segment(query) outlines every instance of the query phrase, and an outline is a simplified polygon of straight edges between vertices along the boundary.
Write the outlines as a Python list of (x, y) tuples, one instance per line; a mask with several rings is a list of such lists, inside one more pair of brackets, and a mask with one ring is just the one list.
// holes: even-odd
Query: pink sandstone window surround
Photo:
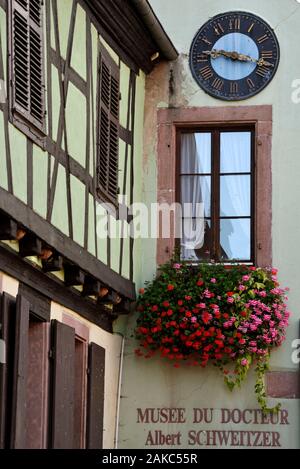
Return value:
[[(253, 127), (255, 131), (255, 192), (254, 196), (256, 209), (254, 215), (255, 220), (254, 233), (255, 244), (254, 248), (255, 264), (259, 266), (268, 266), (272, 264), (272, 177), (272, 106), (268, 105), (261, 106), (221, 107), (207, 107), (171, 109), (158, 109), (158, 182), (158, 203), (175, 203), (177, 190), (176, 183), (177, 179), (178, 129), (200, 128), (202, 126), (209, 126), (248, 125)], [(176, 241), (172, 235), (170, 239), (159, 238), (157, 246), (157, 265), (167, 262), (174, 250)]]

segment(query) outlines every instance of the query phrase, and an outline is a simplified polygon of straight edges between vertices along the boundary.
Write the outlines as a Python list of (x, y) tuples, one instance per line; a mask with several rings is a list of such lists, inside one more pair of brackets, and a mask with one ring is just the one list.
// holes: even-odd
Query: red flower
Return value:
[(229, 318), (229, 314), (225, 313), (224, 312), (223, 317), (224, 319), (228, 319)]
[(186, 344), (187, 347), (192, 347), (193, 346), (193, 342), (191, 341), (187, 341)]
[(242, 346), (243, 345), (246, 343), (246, 340), (242, 338), (242, 339), (239, 340), (239, 342)]
[(223, 341), (216, 339), (215, 342), (215, 344), (219, 346), (220, 348), (224, 348), (224, 345)]
[(189, 311), (187, 311), (185, 315), (187, 317), (192, 317), (192, 313)]
[(175, 335), (173, 336), (178, 336), (180, 333), (181, 332), (177, 329), (178, 330), (175, 330), (173, 334)]
[(191, 296), (185, 296), (185, 300), (189, 301), (193, 298)]
[(243, 317), (247, 317), (247, 311), (243, 311), (239, 314)]
[(225, 294), (229, 297), (232, 297), (234, 294), (234, 292), (228, 292)]
[(207, 324), (211, 321), (212, 317), (212, 315), (206, 311), (204, 311), (201, 316), (202, 320), (205, 324)]
[(170, 305), (168, 301), (165, 301), (162, 303), (165, 308), (168, 308)]
[(143, 327), (139, 327), (139, 331), (140, 333), (145, 335), (148, 334), (149, 330), (148, 328)]
[(198, 280), (197, 285), (198, 286), (200, 287), (204, 285), (204, 281), (202, 280)]
[(169, 284), (167, 288), (168, 291), (173, 291), (175, 289), (174, 285), (170, 284)]
[(145, 289), (144, 288), (140, 288), (139, 290), (139, 294), (142, 295), (145, 293)]
[(169, 309), (167, 312), (168, 317), (169, 316), (172, 316), (173, 314), (173, 310)]
[(229, 345), (230, 344), (234, 344), (234, 338), (230, 337), (228, 340)]
[(181, 306), (183, 305), (183, 300), (178, 300), (178, 305)]
[(154, 312), (158, 311), (158, 307), (159, 306), (155, 305), (153, 306), (152, 307), (152, 311)]

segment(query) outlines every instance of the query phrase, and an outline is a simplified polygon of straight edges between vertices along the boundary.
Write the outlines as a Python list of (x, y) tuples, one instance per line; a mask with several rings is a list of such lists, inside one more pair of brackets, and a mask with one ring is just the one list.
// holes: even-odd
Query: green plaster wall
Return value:
[(27, 140), (23, 133), (16, 129), (13, 125), (9, 125), (9, 136), (10, 142), (11, 160), (12, 170), (13, 190), (13, 194), (18, 198), (25, 203), (27, 203)]
[(86, 76), (86, 14), (82, 7), (78, 6), (77, 7), (76, 19), (75, 24), (74, 35), (72, 52), (71, 61), (71, 65), (85, 80)]
[(85, 168), (86, 154), (86, 100), (82, 93), (70, 82), (68, 92), (66, 108), (66, 119), (68, 143), (68, 150), (71, 156), (77, 160)]
[(59, 164), (58, 167), (57, 179), (56, 188), (53, 206), (53, 211), (51, 221), (51, 223), (59, 229), (65, 234), (69, 236), (68, 218), (67, 199), (66, 173), (64, 167)]
[(0, 112), (0, 183), (1, 187), (2, 187), (7, 190), (8, 188), (7, 170), (6, 155), (6, 151), (5, 140), (4, 129), (3, 114), (4, 113)]
[(82, 246), (84, 245), (84, 238), (85, 216), (85, 187), (78, 179), (71, 175), (71, 197), (72, 203), (73, 225), (73, 237), (76, 242)]
[(45, 218), (47, 213), (47, 189), (48, 167), (48, 161), (47, 156), (43, 150), (38, 147), (39, 146), (34, 145), (33, 148), (33, 206), (34, 211), (35, 211), (43, 217)]

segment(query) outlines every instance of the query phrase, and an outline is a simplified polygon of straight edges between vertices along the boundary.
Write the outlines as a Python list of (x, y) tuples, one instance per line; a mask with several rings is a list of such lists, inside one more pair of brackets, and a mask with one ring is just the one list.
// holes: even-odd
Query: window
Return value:
[[(28, 133), (40, 135), (45, 132), (45, 95), (43, 61), (43, 25), (42, 4), (42, 0), (12, 0), (9, 11), (10, 19), (10, 35), (11, 39), (10, 46), (10, 102), (11, 116), (14, 123), (24, 131)], [(30, 128), (26, 131), (26, 126)]]
[(213, 259), (217, 262), (253, 262), (254, 232), (254, 172), (253, 143), (254, 133), (252, 129), (243, 128), (237, 129), (227, 128), (180, 132), (181, 140), (180, 169), (179, 173), (180, 181), (180, 200), (183, 210), (182, 221), (181, 254), (182, 258), (193, 262)]
[(117, 206), (118, 190), (118, 167), (119, 145), (119, 101), (120, 97), (119, 88), (119, 69), (117, 65), (105, 50), (101, 47), (99, 61), (98, 92), (98, 106), (97, 161), (97, 193), (101, 201), (106, 202), (110, 202)]

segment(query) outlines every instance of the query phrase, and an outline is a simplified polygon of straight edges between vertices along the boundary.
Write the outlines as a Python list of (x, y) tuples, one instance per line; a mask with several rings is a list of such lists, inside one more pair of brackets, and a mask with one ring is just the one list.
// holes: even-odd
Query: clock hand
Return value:
[(212, 57), (212, 59), (215, 59), (221, 56), (224, 56), (232, 59), (233, 60), (237, 60), (247, 62), (251, 62), (256, 63), (260, 66), (267, 66), (274, 67), (274, 64), (264, 60), (263, 58), (257, 59), (255, 59), (248, 55), (242, 54), (239, 53), (235, 51), (231, 52), (229, 51), (212, 49), (211, 51), (203, 51), (204, 54)]

